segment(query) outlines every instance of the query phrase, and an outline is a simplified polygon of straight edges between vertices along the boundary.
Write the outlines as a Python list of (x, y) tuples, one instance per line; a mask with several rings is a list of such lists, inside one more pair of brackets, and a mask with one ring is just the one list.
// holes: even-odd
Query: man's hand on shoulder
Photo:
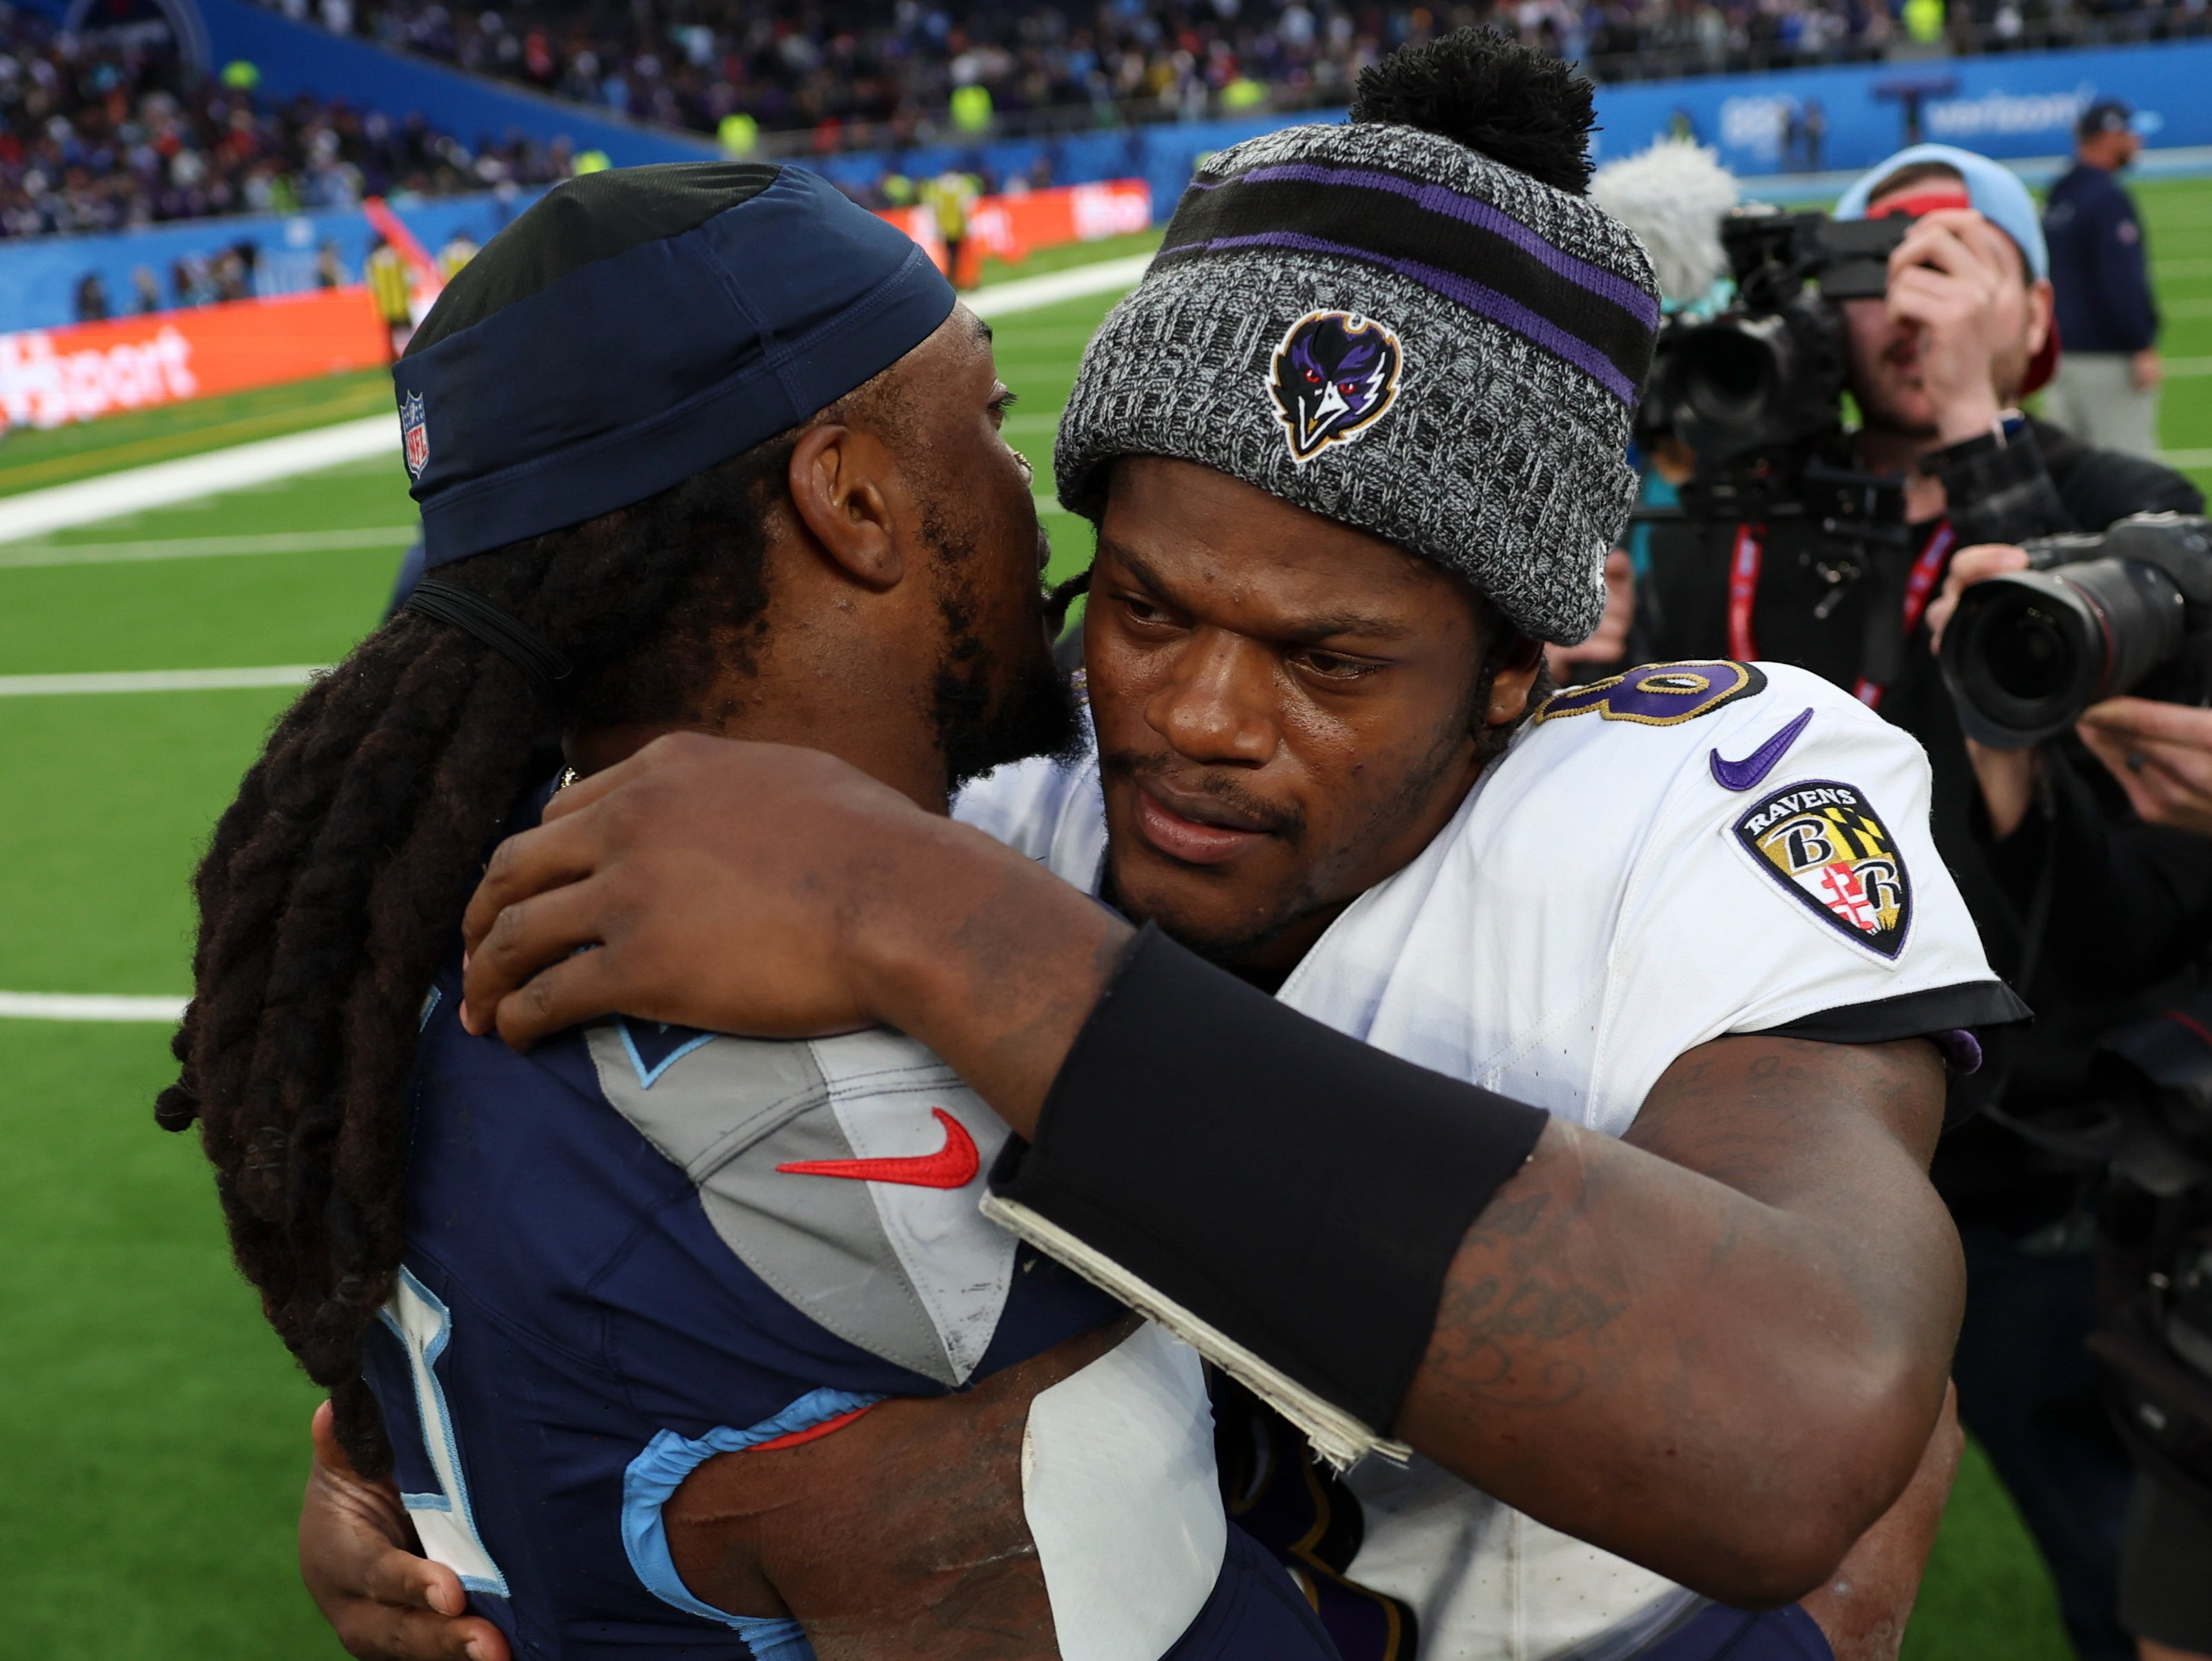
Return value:
[(393, 1483), (366, 1482), (355, 1472), (336, 1440), (328, 1402), (318, 1409), (311, 1426), (314, 1455), (303, 1500), (298, 1539), (302, 1579), (318, 1607), (349, 1653), (365, 1661), (509, 1661), (509, 1648), (496, 1626), (479, 1617), (464, 1615), (465, 1595), (454, 1572), (424, 1557)]
[(466, 913), (465, 1024), (521, 1048), (580, 1021), (612, 1012), (753, 1037), (809, 1037), (880, 1024), (921, 1035), (1018, 1131), (1029, 1128), (1061, 1060), (1134, 934), (1127, 925), (1036, 863), (980, 831), (932, 813), (848, 764), (812, 750), (678, 733), (557, 794), (540, 825), (500, 845)]

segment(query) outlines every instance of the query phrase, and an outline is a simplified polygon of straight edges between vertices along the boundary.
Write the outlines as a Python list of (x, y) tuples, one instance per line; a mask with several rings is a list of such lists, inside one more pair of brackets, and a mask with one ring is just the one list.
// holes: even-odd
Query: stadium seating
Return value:
[[(164, 35), (111, 31), (98, 38), (66, 36), (29, 12), (0, 9), (0, 235), (16, 237), (61, 231), (102, 230), (235, 212), (338, 207), (396, 190), (436, 195), (513, 181), (544, 183), (568, 171), (565, 149), (520, 141), (472, 150), (424, 124), (302, 95), (276, 102), (257, 95), (249, 72), (225, 79), (199, 76), (183, 64)], [(87, 296), (86, 306), (136, 307), (144, 296)], [(177, 299), (222, 297), (221, 272), (211, 273), (210, 293), (187, 295), (180, 276)]]
[(441, 0), (264, 0), (290, 16), (652, 122), (721, 135), (736, 149), (835, 151), (992, 131), (1007, 134), (1343, 103), (1358, 69), (1400, 43), (1469, 22), (1494, 25), (1587, 64), (1601, 81), (1636, 80), (1881, 58), (1896, 52), (2002, 51), (2172, 38), (2212, 28), (2202, 0), (1498, 0), (1482, 5), (1348, 4), (1337, 0), (1105, 0), (1094, 7), (1008, 3), (951, 8), (942, 0), (898, 0), (891, 8), (826, 0), (784, 0), (768, 7), (705, 0), (650, 8), (562, 0), (522, 6), (448, 6)]

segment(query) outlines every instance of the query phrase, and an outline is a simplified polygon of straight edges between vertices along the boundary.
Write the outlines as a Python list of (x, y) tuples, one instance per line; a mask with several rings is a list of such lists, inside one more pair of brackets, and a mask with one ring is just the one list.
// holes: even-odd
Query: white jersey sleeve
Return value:
[(1931, 838), (1928, 762), (1917, 742), (1820, 678), (1785, 666), (1694, 663), (1650, 666), (1556, 697), (1492, 770), (1454, 823), (1414, 863), (1362, 897), (1319, 944), (1282, 992), (1286, 1001), (1393, 1052), (1618, 1135), (1662, 1073), (1684, 1051), (1722, 1035), (1771, 1031), (1835, 1011), (1874, 1011), (1863, 1025), (1923, 1031), (2008, 1017), (2018, 1007), (1988, 970), (1973, 924)]

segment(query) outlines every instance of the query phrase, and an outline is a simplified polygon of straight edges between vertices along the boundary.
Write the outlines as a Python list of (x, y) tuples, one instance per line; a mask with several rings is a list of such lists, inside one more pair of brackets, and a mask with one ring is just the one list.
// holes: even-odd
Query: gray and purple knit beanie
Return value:
[(1110, 460), (1134, 453), (1170, 457), (1214, 468), (1316, 514), (1382, 537), (1466, 577), (1526, 634), (1566, 644), (1588, 636), (1604, 609), (1603, 562), (1623, 529), (1636, 488), (1625, 452), (1660, 317), (1653, 267), (1634, 234), (1579, 194), (1589, 176), (1589, 89), (1564, 66), (1488, 33), (1464, 31), (1399, 53), (1363, 75), (1350, 125), (1293, 126), (1208, 157), (1177, 208), (1152, 268), (1090, 343), (1060, 429), (1054, 464), (1060, 500), (1073, 513), (1101, 517)]

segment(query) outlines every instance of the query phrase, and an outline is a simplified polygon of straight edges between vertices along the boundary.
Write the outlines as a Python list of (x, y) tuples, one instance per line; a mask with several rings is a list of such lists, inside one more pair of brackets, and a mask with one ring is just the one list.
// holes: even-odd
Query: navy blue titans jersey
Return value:
[[(884, 1397), (943, 1395), (1121, 1317), (1120, 1306), (980, 1217), (976, 1200), (1006, 1129), (930, 1051), (880, 1031), (809, 1043), (762, 1043), (615, 1019), (569, 1032), (522, 1057), (459, 1026), (457, 964), (430, 995), (415, 1072), (404, 1273), (369, 1342), (367, 1372), (395, 1444), (396, 1475), (428, 1554), (460, 1573), (474, 1609), (507, 1632), (519, 1658), (804, 1660), (812, 1654), (798, 1621), (726, 1615), (693, 1597), (673, 1570), (659, 1507), (703, 1460), (812, 1429)], [(1284, 1568), (1225, 1519), (1197, 1354), (1149, 1323), (1030, 1402), (1021, 1485), (1063, 1656), (1079, 1661), (1334, 1661), (1335, 1653)]]

